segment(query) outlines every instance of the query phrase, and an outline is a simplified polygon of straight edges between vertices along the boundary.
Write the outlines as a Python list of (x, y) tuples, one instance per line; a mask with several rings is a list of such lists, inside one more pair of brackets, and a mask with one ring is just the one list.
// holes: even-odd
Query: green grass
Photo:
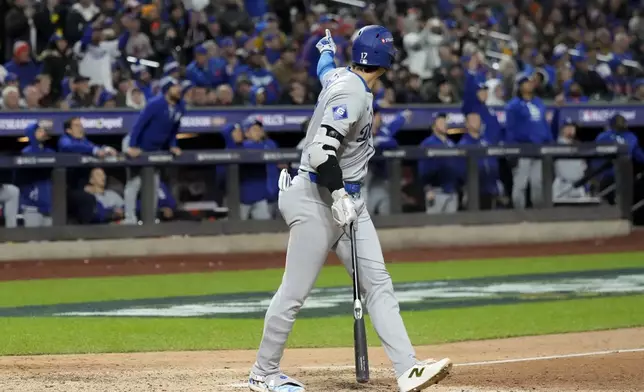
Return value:
[[(37, 280), (27, 281), (0, 282), (0, 307), (7, 307), (115, 300), (232, 293), (255, 291), (275, 291), (281, 280), (283, 269), (268, 269), (260, 271), (236, 271), (190, 274), (97, 278)], [(530, 258), (516, 258), (426, 263), (393, 263), (388, 266), (394, 282), (402, 282), (444, 279), (461, 279), (479, 277), (587, 270), (596, 270), (637, 267), (644, 267), (644, 253), (632, 253), (604, 254)], [(316, 287), (328, 287), (349, 285), (350, 281), (344, 268), (339, 266), (331, 266), (324, 269), (317, 283)]]
[[(259, 341), (263, 323), (262, 319), (141, 318), (17, 317), (0, 319), (0, 355), (23, 354), (113, 352), (255, 348)], [(644, 313), (636, 310), (644, 308), (644, 295), (605, 297), (426, 311), (402, 312), (414, 344), (426, 344), (456, 341), (640, 326), (644, 325)], [(269, 270), (124, 277), (20, 281), (0, 283), (0, 307), (184, 296), (275, 290), (281, 281), (282, 269)], [(394, 263), (389, 266), (393, 281), (401, 282), (595, 270), (606, 270), (622, 268), (644, 268), (644, 253), (596, 254), (595, 255), (500, 259), (426, 263)], [(352, 342), (352, 318), (348, 315), (340, 317), (299, 319), (290, 340), (291, 347), (317, 347), (350, 346)], [(343, 267), (334, 266), (323, 269), (317, 287), (349, 286), (350, 281)], [(375, 346), (379, 341), (370, 327), (370, 343)]]
[[(79, 353), (185, 350), (257, 348), (264, 320), (198, 319), (62, 318), (0, 318), (0, 355), (55, 353)], [(468, 340), (607, 329), (644, 325), (644, 312), (635, 311), (644, 307), (644, 295), (635, 296), (602, 298), (440, 310), (421, 312), (402, 312), (412, 340), (415, 345)], [(290, 347), (339, 347), (352, 345), (352, 317), (332, 317), (298, 320), (290, 340)], [(379, 341), (369, 325), (369, 340), (371, 345), (377, 345)]]

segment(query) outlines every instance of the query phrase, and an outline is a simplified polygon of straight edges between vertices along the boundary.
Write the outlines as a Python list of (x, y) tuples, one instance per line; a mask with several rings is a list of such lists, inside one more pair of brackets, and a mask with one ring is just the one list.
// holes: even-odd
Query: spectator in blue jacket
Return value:
[[(479, 206), (481, 210), (486, 210), (495, 208), (499, 197), (503, 195), (503, 190), (500, 179), (499, 164), (497, 157), (486, 157), (478, 159), (479, 179)], [(483, 127), (481, 122), (481, 118), (478, 113), (472, 112), (466, 116), (466, 128), (467, 132), (460, 139), (458, 146), (488, 146), (492, 144), (482, 132)], [(461, 158), (461, 178), (464, 185), (467, 181), (467, 161)], [(477, 197), (473, 195), (466, 195), (466, 197)]]
[[(64, 132), (58, 140), (58, 152), (65, 153), (71, 153), (95, 156), (101, 158), (108, 156), (113, 156), (118, 153), (114, 148), (107, 146), (100, 146), (93, 143), (86, 138), (85, 131), (80, 117), (72, 117), (64, 122)], [(91, 177), (90, 170), (82, 168), (69, 169), (68, 174), (68, 181), (70, 185), (70, 190), (68, 193), (68, 210), (72, 218), (75, 218), (78, 223), (84, 224), (88, 224), (94, 221), (95, 198), (91, 196), (83, 189), (87, 183), (88, 177)]]
[(203, 45), (197, 45), (194, 50), (194, 60), (186, 67), (186, 78), (199, 87), (214, 88), (220, 84), (227, 83), (227, 76), (225, 70), (225, 62), (219, 58), (208, 58), (208, 49)]
[[(634, 162), (641, 165), (644, 164), (644, 153), (639, 144), (638, 138), (633, 132), (628, 130), (628, 126), (625, 118), (622, 114), (617, 114), (610, 119), (607, 129), (598, 135), (595, 141), (599, 144), (620, 144), (628, 146), (629, 155)], [(600, 176), (600, 188), (605, 189), (611, 186), (615, 183), (615, 173), (613, 168), (604, 171)], [(615, 191), (608, 193), (607, 198), (610, 203), (614, 203)], [(596, 164), (603, 163), (603, 160), (597, 162)]]
[[(161, 181), (159, 187), (157, 191), (157, 201), (158, 199), (157, 208), (157, 218), (162, 221), (169, 221), (175, 219), (176, 212), (177, 208), (177, 203), (171, 192), (169, 188), (165, 183)], [(137, 202), (137, 211), (140, 211), (141, 207), (141, 202), (139, 199)]]
[(20, 84), (20, 91), (24, 90), (24, 88), (34, 83), (37, 76), (40, 73), (41, 67), (32, 60), (30, 55), (31, 51), (30, 45), (24, 41), (16, 41), (13, 47), (13, 59), (3, 65), (8, 73), (11, 73), (16, 75)]
[(261, 51), (255, 50), (250, 52), (246, 61), (249, 67), (245, 72), (250, 80), (253, 86), (259, 88), (259, 87), (264, 88), (265, 96), (266, 94), (265, 104), (272, 104), (276, 103), (280, 95), (280, 88), (277, 80), (271, 71), (268, 70), (263, 62), (263, 57)]
[(87, 139), (83, 125), (80, 117), (74, 116), (64, 122), (64, 134), (59, 137), (58, 144), (58, 151), (64, 153), (74, 153), (86, 155), (91, 155), (102, 158), (103, 157), (117, 154), (117, 152), (114, 148), (107, 146), (100, 146), (95, 144)]
[[(241, 219), (246, 220), (250, 219), (257, 220), (266, 220), (272, 217), (269, 201), (271, 191), (268, 186), (269, 178), (269, 171), (267, 165), (255, 164), (245, 164), (240, 166), (240, 187)], [(263, 150), (268, 148), (272, 148), (272, 144), (266, 142), (266, 136), (263, 128), (263, 124), (258, 118), (250, 117), (241, 124), (245, 140), (242, 141), (242, 148), (252, 150)], [(277, 185), (277, 176), (274, 182)]]
[(137, 64), (131, 67), (134, 79), (135, 79), (135, 85), (144, 95), (147, 101), (155, 95), (152, 82), (152, 77), (148, 69), (145, 65)]
[[(364, 182), (364, 198), (366, 203), (367, 209), (371, 215), (389, 215), (391, 210), (390, 203), (389, 184), (386, 161), (371, 161), (369, 165), (369, 169)], [(374, 115), (372, 126), (373, 145), (377, 153), (386, 150), (390, 150), (398, 148), (398, 143), (395, 137), (398, 132), (411, 118), (411, 111), (407, 110), (401, 112), (390, 122), (384, 125), (382, 122), (381, 107), (375, 103), (373, 107)]]
[[(435, 157), (421, 160), (418, 162), (418, 176), (425, 192), (426, 210), (427, 214), (453, 213), (458, 210), (458, 186), (459, 178), (458, 159), (454, 157)], [(449, 138), (447, 132), (447, 115), (444, 113), (439, 113), (436, 117), (432, 126), (432, 135), (423, 140), (419, 146), (429, 148), (452, 148), (456, 145)]]
[[(142, 152), (169, 151), (175, 155), (180, 155), (181, 151), (177, 143), (177, 136), (180, 126), (181, 119), (185, 113), (185, 107), (182, 99), (182, 90), (178, 81), (174, 78), (166, 77), (160, 81), (162, 93), (152, 98), (140, 114), (130, 133), (124, 140), (125, 151), (132, 158), (138, 157)], [(124, 193), (126, 206), (125, 213), (125, 223), (132, 224), (137, 222), (136, 213), (136, 202), (141, 186), (141, 176), (135, 175), (127, 181)], [(155, 174), (155, 188), (158, 188), (159, 180), (159, 175)]]
[[(52, 222), (51, 216), (52, 198), (51, 169), (27, 169), (19, 173), (18, 180), (20, 187), (21, 205), (25, 227), (32, 227), (51, 226)], [(55, 151), (45, 146), (46, 141), (50, 138), (46, 127), (42, 124), (38, 122), (28, 125), (24, 132), (28, 139), (29, 145), (22, 150), (22, 155), (54, 154)]]
[(477, 55), (472, 57), (469, 63), (470, 68), (466, 74), (466, 78), (463, 98), (462, 111), (465, 116), (471, 113), (478, 113), (483, 124), (482, 132), (489, 144), (498, 144), (505, 141), (501, 126), (497, 118), (495, 111), (488, 107), (486, 103), (489, 92), (485, 81), (485, 77), (478, 72), (479, 62)]
[[(533, 144), (540, 145), (554, 142), (551, 129), (546, 119), (546, 110), (543, 101), (534, 95), (534, 85), (530, 76), (526, 74), (520, 74), (516, 76), (517, 96), (506, 105), (506, 131), (508, 142), (522, 144)], [(512, 199), (515, 208), (522, 209), (526, 207), (526, 189), (530, 183), (530, 196), (533, 207), (539, 207), (542, 202), (542, 163), (540, 159), (528, 158), (520, 158), (517, 165), (514, 169), (513, 180)]]

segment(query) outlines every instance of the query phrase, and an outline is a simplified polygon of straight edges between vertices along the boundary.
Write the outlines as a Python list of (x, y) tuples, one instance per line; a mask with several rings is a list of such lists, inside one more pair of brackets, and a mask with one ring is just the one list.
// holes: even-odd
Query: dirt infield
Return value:
[[(148, 257), (54, 260), (30, 260), (10, 262), (0, 262), (0, 281), (27, 279), (61, 278), (99, 276), (122, 276), (148, 274), (162, 274), (257, 269), (280, 267), (284, 265), (284, 253), (248, 254), (226, 254)], [(385, 253), (385, 261), (390, 262), (433, 261), (509, 257), (542, 256), (576, 254), (608, 253), (644, 250), (644, 230), (636, 230), (627, 236), (604, 239), (569, 242), (534, 244), (524, 244), (438, 248), (413, 249)], [(329, 261), (335, 264), (339, 263), (335, 255), (331, 255)]]
[[(439, 392), (607, 392), (643, 391), (644, 382), (642, 366), (644, 359), (644, 328), (458, 343), (418, 348), (418, 356), (423, 358), (449, 356), (456, 364), (450, 377), (440, 384), (427, 390)], [(244, 383), (248, 370), (254, 359), (254, 353), (246, 351), (200, 352), (6, 357), (0, 357), (0, 391), (49, 391), (53, 392), (100, 391), (120, 392), (133, 391), (231, 392), (247, 390)], [(283, 365), (286, 372), (306, 383), (308, 392), (397, 391), (387, 359), (380, 348), (370, 349), (372, 380), (367, 386), (355, 385), (352, 367), (352, 349), (298, 349), (286, 351)], [(620, 353), (611, 351), (631, 349)]]

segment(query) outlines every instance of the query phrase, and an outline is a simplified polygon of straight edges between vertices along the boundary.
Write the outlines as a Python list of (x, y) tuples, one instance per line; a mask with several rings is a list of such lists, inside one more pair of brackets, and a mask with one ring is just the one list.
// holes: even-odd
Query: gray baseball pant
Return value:
[(260, 201), (249, 205), (247, 204), (240, 204), (240, 214), (242, 220), (268, 220), (272, 219), (272, 215), (271, 210), (269, 203), (265, 200)]
[(10, 184), (0, 184), (0, 203), (3, 204), (3, 213), (5, 221), (5, 227), (10, 228), (15, 228), (17, 225), (17, 216), (19, 208), (20, 192), (19, 188), (14, 185)]
[(388, 215), (391, 213), (389, 189), (389, 184), (388, 180), (377, 176), (367, 175), (364, 187), (366, 191), (363, 196), (365, 200), (368, 212), (372, 215), (378, 214), (379, 215)]
[[(141, 176), (138, 175), (131, 178), (127, 181), (124, 189), (125, 215), (125, 222), (137, 223), (138, 219), (136, 213), (137, 200), (141, 189), (141, 182), (142, 184)], [(154, 176), (154, 186), (155, 188), (153, 201), (155, 210), (155, 218), (158, 204), (158, 191), (160, 184), (160, 176), (158, 172)]]
[(529, 182), (530, 186), (530, 195), (533, 207), (539, 207), (542, 203), (543, 194), (542, 190), (543, 186), (542, 175), (542, 161), (538, 159), (528, 158), (520, 158), (516, 166), (513, 170), (513, 182), (512, 197), (514, 208), (519, 209), (525, 209), (526, 205), (526, 190)]
[(434, 190), (434, 200), (426, 200), (426, 214), (439, 214), (454, 213), (458, 211), (458, 193), (445, 193), (441, 191)]
[[(343, 230), (335, 225), (330, 208), (332, 201), (330, 193), (301, 174), (295, 177), (290, 188), (279, 193), (279, 208), (290, 230), (285, 269), (281, 285), (272, 299), (265, 316), (263, 336), (252, 371), (257, 375), (264, 376), (277, 373), (287, 340), (298, 312), (312, 289), (330, 251), (335, 251), (349, 273), (352, 271), (350, 240)], [(356, 243), (361, 284), (367, 311), (398, 377), (417, 363), (414, 350), (401, 317), (399, 305), (394, 293), (391, 278), (386, 268), (378, 236), (362, 197), (354, 198), (358, 211)], [(347, 296), (347, 306), (349, 310), (352, 298)], [(349, 277), (345, 283), (350, 284)]]

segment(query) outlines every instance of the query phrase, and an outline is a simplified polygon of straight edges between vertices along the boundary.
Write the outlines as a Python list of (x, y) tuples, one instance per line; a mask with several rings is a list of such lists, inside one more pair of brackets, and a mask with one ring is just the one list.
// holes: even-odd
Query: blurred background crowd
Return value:
[(396, 66), (388, 73), (375, 93), (383, 105), (398, 103), (458, 103), (462, 98), (466, 71), (477, 70), (495, 92), (489, 96), (489, 104), (501, 105), (512, 96), (516, 73), (531, 73), (537, 78), (539, 95), (544, 98), (564, 97), (566, 101), (581, 102), (599, 100), (644, 101), (644, 81), (640, 66), (644, 53), (644, 25), (640, 0), (467, 1), (451, 0), (373, 1), (363, 8), (332, 1), (276, 0), (103, 0), (10, 0), (3, 2), (3, 65), (0, 69), (3, 109), (118, 107), (141, 108), (158, 90), (158, 81), (165, 75), (177, 76), (194, 84), (185, 98), (193, 106), (312, 104), (320, 87), (314, 75), (318, 55), (314, 45), (328, 27), (332, 31), (339, 48), (337, 55), (338, 66), (350, 61), (351, 38), (357, 28), (370, 24), (383, 24), (392, 31), (400, 50)]
[[(399, 145), (454, 147), (508, 143), (571, 144), (578, 140), (627, 144), (637, 165), (644, 165), (636, 134), (630, 131), (625, 116), (613, 115), (603, 128), (577, 133), (577, 124), (560, 117), (560, 107), (585, 102), (644, 102), (644, 74), (640, 65), (644, 59), (643, 2), (628, 0), (464, 1), (457, 0), (378, 0), (363, 4), (358, 0), (11, 0), (2, 2), (4, 39), (0, 55), (1, 111), (59, 108), (61, 111), (87, 108), (143, 108), (160, 93), (190, 107), (213, 107), (214, 116), (219, 106), (314, 105), (320, 86), (316, 73), (319, 55), (315, 45), (330, 29), (339, 50), (336, 52), (336, 65), (349, 65), (352, 37), (362, 25), (382, 24), (392, 31), (399, 49), (396, 62), (374, 89), (373, 141), (376, 150), (396, 149)], [(70, 219), (78, 223), (103, 223), (124, 220), (135, 224), (141, 202), (135, 201), (140, 187), (140, 177), (124, 175), (123, 170), (71, 171), (68, 175)], [(401, 186), (404, 212), (451, 213), (465, 208), (467, 173), (463, 161), (441, 158), (405, 162)], [(479, 161), (480, 208), (521, 208), (539, 205), (543, 185), (540, 159), (482, 159)], [(72, 112), (62, 128), (54, 130), (63, 136), (51, 140), (49, 126), (41, 123), (27, 125), (23, 139), (3, 137), (1, 153), (78, 153), (100, 158), (119, 154), (122, 135), (85, 135), (82, 119)], [(180, 208), (191, 202), (214, 201), (215, 207), (225, 205), (226, 168), (186, 167), (166, 169), (158, 191), (159, 220), (193, 219)], [(19, 210), (27, 227), (51, 225), (51, 170), (34, 170), (19, 174), (0, 171), (0, 204), (4, 207), (5, 224), (12, 228)], [(302, 132), (265, 132), (261, 119), (251, 117), (240, 123), (226, 124), (222, 133), (180, 134), (173, 155), (181, 149), (230, 148), (301, 148)], [(597, 173), (601, 174), (595, 192), (586, 184), (586, 175), (597, 167), (584, 159), (559, 160), (555, 166), (553, 196), (555, 203), (614, 201), (615, 182), (612, 170)], [(286, 165), (240, 165), (240, 195), (244, 220), (276, 217), (277, 176)], [(381, 109), (397, 104), (455, 104), (463, 110), (463, 129), (450, 129), (449, 115), (438, 113), (423, 129), (398, 132), (411, 119), (407, 109), (384, 120)], [(373, 162), (363, 188), (371, 214), (389, 214), (388, 171), (382, 162)], [(501, 123), (492, 107), (505, 108), (506, 121)], [(139, 184), (129, 200), (127, 186), (139, 178)], [(552, 100), (551, 111), (542, 102)]]

